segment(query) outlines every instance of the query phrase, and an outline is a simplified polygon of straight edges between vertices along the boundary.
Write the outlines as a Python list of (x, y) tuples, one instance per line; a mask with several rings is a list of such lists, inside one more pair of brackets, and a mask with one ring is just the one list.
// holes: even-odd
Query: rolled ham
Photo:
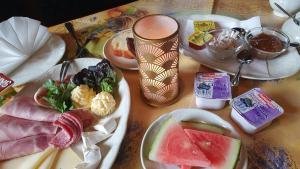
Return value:
[(65, 113), (57, 120), (52, 123), (56, 126), (60, 127), (61, 130), (60, 130), (50, 142), (50, 144), (60, 149), (66, 148), (70, 146), (72, 144), (78, 142), (81, 138), (81, 133), (83, 130), (83, 128), (88, 126), (92, 124), (94, 120), (94, 118), (90, 111), (82, 109), (75, 109), (77, 110), (72, 110)]
[(52, 122), (57, 120), (60, 116), (60, 115), (57, 110), (44, 108), (37, 105), (32, 97), (21, 96), (8, 103), (1, 107), (0, 112), (1, 114), (5, 114), (16, 117), (26, 119), (37, 121)]
[(38, 135), (26, 137), (16, 140), (11, 141), (3, 142), (0, 143), (0, 160), (5, 160), (9, 159), (23, 156), (40, 152), (44, 150), (49, 146), (49, 142), (53, 137), (53, 135), (49, 135), (43, 134), (42, 135)]
[(58, 127), (54, 126), (51, 122), (47, 122), (35, 121), (18, 118), (11, 116), (7, 115), (4, 115), (0, 116), (0, 143), (3, 142), (8, 141), (17, 140), (24, 137), (32, 136), (42, 134), (48, 134), (52, 135), (56, 134)]

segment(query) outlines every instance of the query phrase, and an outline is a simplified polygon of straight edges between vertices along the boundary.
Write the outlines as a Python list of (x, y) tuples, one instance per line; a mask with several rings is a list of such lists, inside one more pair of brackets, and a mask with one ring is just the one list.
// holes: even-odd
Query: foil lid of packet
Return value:
[(15, 82), (8, 77), (1, 73), (0, 74), (0, 93), (9, 87)]
[(230, 77), (225, 73), (200, 73), (200, 72), (196, 74), (194, 85), (194, 91), (196, 96), (199, 97), (209, 99), (215, 99), (230, 100), (232, 97), (231, 90)]
[(282, 107), (272, 100), (259, 88), (255, 88), (251, 90), (233, 99), (233, 100), (232, 104), (234, 109), (245, 119), (251, 124), (256, 127), (260, 127), (276, 118), (281, 115), (282, 115), (284, 111)]

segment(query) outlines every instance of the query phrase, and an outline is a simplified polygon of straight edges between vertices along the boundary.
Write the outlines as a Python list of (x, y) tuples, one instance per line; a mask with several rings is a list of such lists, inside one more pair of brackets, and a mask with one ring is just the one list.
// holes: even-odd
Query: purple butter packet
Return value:
[(194, 91), (196, 96), (199, 97), (208, 99), (212, 99), (229, 100), (232, 98), (231, 89), (230, 78), (228, 74), (226, 73), (202, 73), (198, 72), (196, 75), (194, 83)]
[(233, 109), (234, 109), (247, 121), (252, 125), (257, 128), (259, 128), (269, 123), (273, 120), (279, 116), (283, 114), (284, 111), (282, 107), (280, 106), (266, 95), (260, 88), (255, 88), (233, 99), (232, 104)]

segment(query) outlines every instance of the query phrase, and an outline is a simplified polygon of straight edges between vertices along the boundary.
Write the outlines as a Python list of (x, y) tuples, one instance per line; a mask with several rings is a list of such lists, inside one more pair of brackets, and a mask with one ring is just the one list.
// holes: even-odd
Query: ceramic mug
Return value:
[(277, 3), (278, 4), (288, 12), (292, 14), (294, 14), (300, 10), (300, 0), (269, 0), (270, 6), (272, 7), (273, 11), (274, 14), (281, 17), (289, 17), (281, 11), (274, 3)]
[(179, 70), (178, 66), (179, 62), (179, 41), (178, 37), (179, 29), (179, 24), (174, 18), (164, 15), (158, 14), (146, 16), (136, 21), (133, 26), (132, 30), (134, 38), (134, 45), (129, 40), (129, 50), (131, 50), (133, 45), (135, 55), (138, 62), (141, 93), (146, 103), (155, 106), (169, 105), (175, 101), (179, 93)]

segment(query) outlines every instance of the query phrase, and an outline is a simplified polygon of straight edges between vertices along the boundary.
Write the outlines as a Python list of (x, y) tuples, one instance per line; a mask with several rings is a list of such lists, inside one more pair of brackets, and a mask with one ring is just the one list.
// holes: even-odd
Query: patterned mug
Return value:
[(134, 42), (135, 52), (139, 67), (139, 73), (141, 92), (143, 97), (149, 105), (156, 106), (167, 105), (173, 103), (179, 94), (179, 72), (178, 68), (179, 60), (179, 45), (178, 39), (179, 25), (176, 20), (168, 16), (159, 14), (149, 15), (139, 19), (134, 23), (133, 28)]

